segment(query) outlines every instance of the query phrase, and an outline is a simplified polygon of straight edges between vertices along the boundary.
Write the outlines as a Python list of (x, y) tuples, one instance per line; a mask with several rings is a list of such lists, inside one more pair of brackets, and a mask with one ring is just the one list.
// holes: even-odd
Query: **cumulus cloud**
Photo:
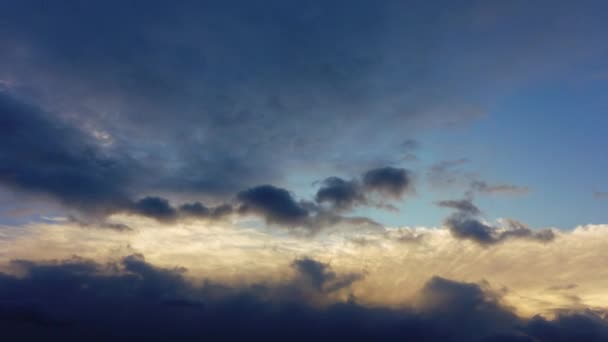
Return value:
[[(301, 200), (297, 201), (288, 190), (270, 185), (260, 185), (238, 192), (233, 200), (238, 210), (234, 210), (232, 203), (224, 203), (214, 207), (208, 207), (199, 202), (184, 203), (175, 207), (168, 199), (157, 196), (146, 196), (135, 200), (125, 193), (119, 192), (121, 186), (116, 187), (116, 191), (105, 194), (103, 198), (96, 198), (94, 192), (92, 198), (87, 198), (88, 188), (71, 188), (74, 184), (67, 182), (74, 174), (58, 175), (58, 177), (65, 177), (66, 188), (57, 188), (52, 185), (41, 186), (50, 196), (62, 200), (67, 192), (88, 202), (88, 207), (83, 208), (77, 203), (72, 208), (80, 209), (84, 217), (78, 222), (93, 221), (101, 223), (105, 217), (118, 213), (125, 213), (147, 217), (166, 223), (174, 223), (181, 219), (200, 219), (215, 220), (224, 218), (234, 213), (243, 215), (254, 214), (261, 217), (269, 224), (290, 227), (306, 227), (319, 230), (326, 226), (332, 226), (338, 223), (377, 225), (373, 220), (363, 217), (344, 217), (339, 212), (350, 209), (358, 205), (371, 205), (384, 208), (387, 199), (399, 199), (408, 191), (412, 191), (413, 187), (410, 172), (404, 169), (386, 167), (367, 171), (360, 180), (346, 181), (337, 177), (331, 177), (324, 180), (314, 199), (315, 202)], [(101, 186), (91, 179), (89, 187)], [(90, 170), (79, 170), (79, 172), (100, 172), (94, 168)], [(36, 191), (28, 185), (20, 184), (30, 191)], [(325, 203), (330, 203), (330, 208), (320, 207)], [(97, 224), (109, 228), (109, 224)], [(379, 196), (372, 200), (369, 196)], [(16, 170), (18, 174), (25, 170)], [(93, 213), (97, 215), (86, 218)]]
[(321, 182), (322, 186), (317, 192), (315, 197), (315, 201), (320, 204), (327, 203), (335, 210), (339, 211), (352, 209), (357, 206), (363, 206), (370, 205), (380, 207), (387, 207), (386, 201), (400, 199), (408, 192), (413, 192), (414, 188), (411, 171), (401, 168), (388, 167), (377, 168), (366, 171), (361, 177), (361, 179), (354, 179), (349, 181), (336, 177), (330, 177)]
[[(87, 217), (78, 221), (103, 221), (104, 217), (119, 212), (126, 212), (152, 218), (169, 224), (181, 218), (219, 219), (233, 212), (231, 204), (222, 204), (214, 208), (209, 208), (198, 202), (184, 204), (175, 208), (167, 199), (156, 196), (148, 196), (135, 200), (138, 184), (139, 175), (144, 172), (140, 164), (133, 159), (114, 150), (101, 149), (82, 129), (16, 97), (5, 91), (0, 91), (1, 133), (0, 156), (2, 163), (0, 170), (0, 183), (16, 190), (48, 196), (59, 201), (71, 209), (76, 209)], [(326, 179), (316, 197), (317, 202), (331, 202), (336, 209), (345, 209), (357, 203), (366, 203), (365, 193), (377, 192), (397, 198), (412, 187), (409, 172), (405, 170), (387, 167), (368, 171), (363, 177), (362, 183), (345, 181), (335, 177)], [(267, 185), (252, 188), (237, 193), (241, 213), (252, 212), (261, 215), (270, 223), (293, 225), (313, 225), (309, 220), (310, 212), (319, 210), (313, 204), (297, 203), (286, 190)], [(334, 221), (345, 221), (333, 212), (327, 212), (316, 218), (315, 225)]]
[(342, 210), (352, 209), (353, 206), (358, 204), (362, 205), (368, 203), (364, 193), (356, 180), (349, 181), (336, 177), (329, 177), (322, 181), (322, 185), (315, 195), (315, 201), (319, 203), (330, 203), (335, 209)]
[(535, 231), (531, 229), (526, 225), (518, 221), (510, 219), (503, 220), (504, 224), (500, 227), (496, 227), (479, 220), (478, 216), (481, 212), (472, 202), (469, 198), (461, 200), (449, 200), (436, 202), (438, 206), (446, 207), (456, 209), (456, 212), (451, 215), (445, 220), (445, 224), (453, 236), (457, 238), (470, 240), (482, 245), (486, 246), (502, 242), (507, 239), (517, 238), (528, 239), (541, 242), (548, 242), (554, 239), (555, 235), (552, 230), (546, 229)]
[(362, 182), (365, 189), (396, 198), (400, 198), (407, 191), (412, 191), (412, 177), (410, 172), (402, 168), (385, 167), (367, 171), (363, 176)]
[(158, 197), (146, 197), (141, 199), (134, 203), (132, 211), (136, 213), (145, 216), (154, 218), (160, 221), (174, 221), (177, 215), (177, 211), (172, 207), (166, 199)]
[[(262, 185), (241, 192), (237, 194), (237, 200), (239, 204), (238, 212), (242, 214), (247, 214), (252, 213), (263, 218), (267, 224), (280, 226), (299, 231), (297, 228), (303, 228), (306, 235), (314, 234), (325, 228), (333, 227), (342, 223), (354, 226), (360, 226), (381, 227), (378, 223), (366, 217), (352, 217), (344, 216), (338, 213), (341, 208), (333, 208), (326, 210), (315, 203), (306, 201), (296, 201), (288, 190), (268, 185)], [(335, 201), (336, 190), (331, 190), (331, 192), (325, 192), (326, 200), (332, 196)]]
[(284, 224), (290, 226), (304, 225), (309, 217), (309, 212), (302, 204), (297, 202), (287, 190), (269, 185), (263, 185), (257, 187), (251, 188), (241, 192), (236, 197), (241, 203), (239, 211), (246, 213), (251, 212), (261, 215), (269, 223)]

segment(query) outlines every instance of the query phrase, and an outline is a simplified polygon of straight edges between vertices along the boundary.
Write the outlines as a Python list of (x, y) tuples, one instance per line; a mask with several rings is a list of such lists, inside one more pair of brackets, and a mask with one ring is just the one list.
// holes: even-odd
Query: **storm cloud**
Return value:
[(0, 274), (0, 291), (12, 300), (0, 302), (0, 324), (4, 338), (60, 338), (64, 340), (75, 340), (90, 336), (111, 338), (144, 337), (167, 338), (205, 337), (224, 338), (300, 338), (415, 339), (451, 341), (534, 341), (565, 341), (569, 340), (602, 341), (608, 337), (608, 324), (601, 314), (588, 311), (563, 313), (553, 320), (537, 317), (528, 320), (520, 318), (500, 303), (500, 295), (478, 284), (457, 282), (435, 276), (422, 287), (415, 305), (399, 309), (364, 306), (351, 294), (345, 301), (326, 298), (323, 304), (311, 304), (311, 296), (325, 296), (328, 292), (348, 290), (355, 278), (333, 273), (328, 266), (311, 259), (296, 259), (293, 264), (294, 278), (283, 283), (233, 287), (211, 282), (199, 286), (189, 281), (183, 268), (160, 268), (149, 263), (140, 255), (130, 255), (114, 263), (102, 264), (79, 258), (50, 262), (13, 261), (11, 267), (23, 275)]
[(52, 196), (64, 204), (88, 211), (104, 213), (128, 204), (128, 188), (131, 179), (137, 172), (137, 167), (128, 157), (112, 154), (113, 151), (104, 151), (97, 147), (92, 137), (87, 135), (76, 127), (54, 117), (40, 108), (0, 90), (0, 181), (3, 185), (16, 190)]

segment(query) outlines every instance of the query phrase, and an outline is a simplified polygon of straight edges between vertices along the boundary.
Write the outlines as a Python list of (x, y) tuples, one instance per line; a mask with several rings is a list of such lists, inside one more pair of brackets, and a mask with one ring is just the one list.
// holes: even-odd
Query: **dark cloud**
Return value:
[(232, 213), (234, 208), (229, 204), (224, 204), (214, 207), (208, 207), (198, 202), (193, 203), (187, 203), (180, 206), (179, 209), (180, 214), (186, 217), (199, 218), (207, 218), (216, 219), (224, 217)]
[(145, 197), (135, 202), (132, 208), (132, 211), (143, 216), (154, 218), (162, 222), (170, 222), (175, 220), (177, 216), (177, 211), (170, 205), (168, 200), (163, 198), (157, 197)]
[[(266, 4), (232, 1), (185, 2), (178, 5), (163, 1), (140, 2), (105, 1), (93, 4), (68, 2), (49, 7), (37, 1), (25, 1), (6, 6), (1, 14), (0, 85), (30, 98), (31, 102), (54, 113), (52, 121), (61, 118), (96, 131), (101, 138), (134, 159), (147, 171), (136, 174), (140, 188), (135, 195), (173, 192), (214, 196), (213, 200), (224, 200), (239, 191), (258, 184), (277, 183), (292, 171), (309, 165), (352, 165), (353, 171), (373, 162), (394, 163), (401, 157), (399, 150), (416, 148), (416, 141), (402, 138), (425, 129), (477, 117), (478, 98), (462, 99), (499, 82), (493, 77), (498, 69), (479, 73), (480, 63), (464, 58), (447, 61), (447, 46), (457, 55), (464, 53), (447, 39), (445, 32), (469, 34), (472, 13), (464, 6), (457, 16), (444, 16), (445, 6), (392, 2), (373, 4), (362, 1), (347, 6), (341, 1), (314, 2), (270, 1)], [(469, 77), (468, 89), (444, 80), (456, 61), (468, 67), (453, 69), (478, 76), (475, 82)], [(511, 68), (513, 59), (500, 54), (480, 61), (500, 59)], [(530, 45), (513, 38), (509, 43), (529, 50)]]
[(239, 211), (244, 213), (251, 212), (255, 213), (261, 216), (269, 223), (283, 224), (289, 226), (306, 225), (310, 212), (302, 204), (297, 202), (287, 190), (269, 185), (261, 185), (238, 193), (237, 198), (241, 204)]
[[(152, 218), (169, 224), (180, 218), (218, 219), (232, 213), (232, 208), (228, 203), (210, 209), (200, 203), (188, 203), (176, 208), (165, 198), (150, 196), (136, 200), (132, 199), (136, 188), (143, 189), (137, 178), (143, 171), (135, 161), (112, 150), (105, 150), (81, 129), (37, 108), (15, 98), (6, 92), (0, 90), (0, 142), (0, 183), (16, 190), (47, 195), (58, 200), (69, 208), (74, 208), (86, 215), (93, 216), (100, 226), (110, 226), (102, 221), (105, 216), (118, 212), (125, 212)], [(310, 211), (318, 211), (314, 204), (295, 201), (286, 190), (267, 185), (253, 188), (238, 193), (237, 199), (241, 205), (240, 212), (253, 212), (264, 217), (267, 222), (292, 226), (309, 226), (313, 224), (309, 219)], [(364, 202), (364, 196), (355, 194), (363, 190), (383, 192), (398, 196), (410, 186), (406, 171), (401, 169), (385, 168), (370, 171), (365, 187), (336, 178), (329, 178), (315, 198), (320, 202), (330, 201), (337, 209), (345, 209), (357, 201)], [(333, 220), (340, 221), (340, 217), (332, 213), (325, 213), (314, 221), (316, 225)]]
[[(388, 206), (381, 201), (373, 201), (368, 198), (371, 193), (391, 191), (396, 195), (412, 188), (411, 184), (404, 185), (402, 179), (398, 181), (392, 179), (377, 186), (366, 186), (357, 180), (347, 181), (337, 177), (331, 177), (324, 180), (315, 196), (315, 202), (302, 200), (297, 201), (288, 190), (269, 185), (258, 186), (238, 193), (236, 199), (239, 204), (238, 212), (242, 214), (253, 213), (263, 218), (269, 224), (283, 226), (287, 228), (305, 228), (309, 233), (315, 233), (325, 228), (332, 227), (343, 223), (356, 226), (381, 227), (380, 224), (366, 217), (355, 217), (343, 216), (341, 212), (352, 209), (359, 205), (370, 205), (378, 207)], [(403, 169), (386, 168), (393, 170), (401, 176), (408, 173)], [(388, 190), (393, 184), (397, 189)], [(329, 204), (328, 208), (322, 204)]]
[(411, 173), (409, 171), (402, 168), (384, 167), (367, 171), (363, 176), (362, 181), (364, 188), (369, 191), (373, 191), (396, 198), (401, 198), (405, 192), (413, 190), (412, 179)]
[[(420, 291), (416, 305), (410, 308), (395, 309), (365, 306), (359, 303), (349, 288), (358, 276), (337, 274), (327, 265), (311, 259), (299, 259), (293, 262), (294, 277), (282, 283), (262, 283), (250, 286), (229, 286), (208, 281), (201, 285), (195, 285), (187, 280), (183, 268), (160, 268), (150, 264), (140, 255), (130, 255), (116, 263), (102, 264), (77, 258), (51, 263), (15, 261), (10, 266), (21, 273), (20, 277), (0, 273), (0, 325), (3, 339), (40, 339), (81, 340), (85, 338), (121, 339), (126, 338), (182, 339), (187, 338), (236, 339), (250, 338), (317, 339), (352, 338), (370, 340), (486, 341), (602, 341), (608, 339), (608, 323), (599, 311), (562, 312), (552, 321), (538, 316), (528, 320), (517, 317), (511, 310), (501, 304), (499, 295), (487, 289), (487, 285), (457, 282), (438, 277), (431, 278)], [(329, 299), (337, 290), (350, 295), (346, 301)], [(325, 305), (311, 304), (311, 296), (325, 299)]]
[[(498, 93), (518, 75), (526, 78), (546, 65), (548, 47), (563, 47), (565, 43), (555, 32), (579, 34), (586, 29), (568, 20), (570, 12), (552, 8), (541, 16), (560, 24), (547, 31), (526, 9), (510, 9), (534, 34), (501, 36), (479, 35), (476, 5), (448, 8), (438, 4), (387, 2), (380, 4), (369, 3), (270, 1), (264, 5), (247, 1), (188, 1), (178, 4), (161, 1), (139, 2), (107, 1), (83, 4), (69, 1), (52, 6), (27, 0), (6, 5), (0, 13), (0, 88), (27, 100), (29, 113), (21, 123), (31, 128), (32, 135), (3, 138), (3, 173), (5, 185), (52, 194), (65, 203), (103, 211), (107, 207), (125, 207), (130, 200), (148, 194), (185, 195), (220, 204), (239, 191), (260, 184), (283, 184), (285, 176), (304, 167), (349, 165), (350, 170), (360, 170), (363, 165), (394, 165), (402, 156), (400, 151), (416, 149), (417, 142), (403, 138), (425, 129), (479, 117), (491, 89)], [(369, 175), (367, 184), (389, 196), (400, 196), (405, 186), (403, 175), (388, 169)], [(452, 43), (451, 37), (472, 37), (481, 48), (472, 56), (470, 47)], [(584, 39), (567, 39), (567, 44), (583, 44), (567, 51), (584, 51), (583, 47), (597, 47), (586, 34)], [(508, 22), (496, 21), (496, 29), (513, 27)], [(34, 146), (36, 138), (48, 144)], [(467, 88), (458, 82), (464, 75)]]
[(222, 204), (215, 207), (208, 207), (199, 202), (185, 203), (177, 207), (170, 204), (169, 200), (159, 197), (149, 196), (141, 199), (135, 202), (129, 207), (123, 209), (124, 212), (155, 219), (160, 222), (167, 223), (171, 223), (181, 219), (195, 219), (218, 220), (222, 219), (233, 213), (233, 207), (229, 204)]
[(321, 182), (322, 186), (316, 193), (315, 200), (318, 204), (329, 203), (332, 209), (337, 211), (353, 209), (356, 206), (374, 206), (382, 208), (392, 208), (392, 206), (386, 204), (387, 200), (401, 199), (406, 192), (414, 192), (414, 187), (411, 172), (402, 168), (384, 167), (370, 170), (364, 173), (360, 179), (354, 179), (349, 181), (336, 177), (330, 177)]
[(461, 239), (468, 239), (476, 242), (482, 245), (488, 245), (501, 241), (494, 233), (495, 228), (485, 224), (476, 219), (463, 217), (458, 214), (447, 219), (445, 223), (454, 237)]
[(322, 263), (313, 259), (306, 258), (296, 260), (291, 264), (298, 272), (300, 279), (309, 284), (318, 291), (325, 293), (333, 292), (341, 289), (350, 287), (350, 285), (363, 277), (361, 274), (354, 274), (338, 275), (332, 271), (328, 264)]
[(128, 158), (111, 154), (111, 152), (101, 150), (93, 143), (92, 138), (77, 128), (53, 117), (48, 113), (37, 107), (15, 98), (8, 93), (0, 90), (0, 184), (13, 189), (38, 194), (49, 195), (67, 205), (90, 212), (102, 214), (128, 204), (128, 188), (131, 176), (136, 172), (137, 168)]
[(445, 223), (454, 237), (462, 239), (468, 239), (483, 245), (489, 245), (502, 242), (508, 239), (518, 238), (541, 242), (548, 242), (554, 239), (555, 235), (550, 229), (546, 229), (535, 231), (524, 225), (518, 225), (514, 226), (509, 224), (505, 227), (497, 227), (486, 224), (475, 218), (464, 216), (456, 213), (448, 218)]
[(352, 209), (353, 206), (367, 204), (367, 199), (359, 184), (356, 180), (347, 181), (337, 177), (331, 177), (324, 180), (321, 187), (317, 192), (315, 196), (315, 201), (319, 203), (329, 203), (334, 208), (340, 210), (345, 210)]
[(474, 205), (470, 199), (464, 199), (462, 200), (450, 200), (437, 202), (437, 205), (456, 209), (456, 212), (452, 214), (446, 219), (444, 223), (454, 237), (473, 241), (483, 246), (486, 246), (502, 242), (508, 239), (518, 238), (541, 242), (547, 242), (551, 241), (556, 237), (551, 229), (533, 230), (526, 225), (518, 221), (510, 219), (504, 219), (502, 227), (496, 227), (482, 222), (478, 217), (480, 210)]
[(467, 213), (473, 215), (477, 215), (482, 212), (474, 205), (470, 199), (463, 199), (461, 200), (445, 200), (437, 202), (436, 203), (438, 206), (443, 207), (455, 209), (460, 212)]

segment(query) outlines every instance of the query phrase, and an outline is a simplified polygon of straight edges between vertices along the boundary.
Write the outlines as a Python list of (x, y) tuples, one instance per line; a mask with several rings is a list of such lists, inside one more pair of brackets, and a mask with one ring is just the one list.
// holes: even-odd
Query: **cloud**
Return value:
[(453, 208), (457, 211), (450, 215), (444, 222), (446, 226), (454, 237), (473, 241), (481, 245), (486, 246), (502, 242), (507, 239), (519, 238), (542, 242), (550, 242), (556, 237), (552, 230), (547, 229), (536, 231), (531, 230), (527, 225), (512, 219), (504, 219), (502, 227), (495, 227), (481, 221), (476, 217), (480, 214), (480, 210), (474, 205), (470, 199), (464, 199), (462, 200), (450, 200), (437, 202), (438, 206)]
[(422, 339), (431, 341), (488, 340), (510, 337), (531, 340), (582, 338), (589, 341), (600, 341), (608, 337), (608, 324), (601, 314), (588, 311), (563, 313), (552, 321), (538, 316), (530, 320), (519, 318), (500, 302), (500, 296), (489, 289), (473, 283), (463, 283), (435, 276), (423, 286), (414, 305), (398, 308), (369, 307), (361, 304), (351, 295), (341, 299), (329, 297), (319, 304), (310, 303), (310, 295), (329, 296), (335, 291), (348, 290), (353, 281), (346, 276), (339, 286), (326, 286), (342, 277), (311, 258), (293, 261), (294, 276), (280, 283), (261, 283), (250, 286), (231, 287), (209, 281), (199, 285), (189, 281), (183, 268), (161, 268), (148, 263), (141, 255), (134, 254), (112, 263), (102, 264), (79, 258), (50, 262), (13, 261), (11, 267), (22, 274), (18, 277), (7, 273), (0, 274), (0, 291), (11, 300), (0, 303), (0, 324), (4, 338), (34, 338), (42, 336), (72, 340), (88, 336), (115, 338), (153, 336), (157, 338), (208, 337), (219, 338), (292, 338), (331, 338), (342, 337), (398, 339)]
[(519, 195), (523, 195), (527, 194), (529, 190), (528, 188), (510, 184), (497, 184), (491, 185), (483, 181), (472, 181), (471, 188), (475, 191), (487, 194), (498, 194)]
[(471, 240), (482, 245), (490, 245), (502, 242), (507, 239), (518, 238), (527, 239), (540, 242), (547, 242), (551, 241), (555, 238), (555, 234), (549, 229), (534, 231), (524, 225), (519, 224), (515, 225), (510, 225), (498, 228), (484, 223), (474, 218), (470, 218), (456, 214), (448, 218), (445, 223), (452, 234), (457, 238)]
[[(84, 217), (76, 219), (84, 226), (92, 226), (84, 221), (97, 221), (96, 225), (115, 229), (119, 227), (108, 223), (101, 224), (105, 217), (120, 212), (125, 212), (152, 218), (165, 223), (172, 223), (182, 218), (219, 219), (233, 212), (232, 206), (226, 203), (214, 208), (208, 208), (199, 202), (183, 204), (176, 208), (164, 198), (153, 195), (134, 200), (136, 188), (144, 189), (138, 183), (138, 175), (144, 172), (139, 163), (115, 151), (102, 148), (80, 128), (21, 100), (4, 91), (0, 91), (0, 111), (3, 115), (0, 135), (2, 164), (0, 176), (0, 183), (11, 188), (29, 193), (46, 195), (58, 200), (68, 208), (78, 210)], [(357, 218), (343, 218), (332, 212), (320, 213), (313, 222), (309, 220), (310, 213), (318, 210), (315, 205), (296, 202), (287, 191), (268, 185), (251, 188), (240, 192), (236, 196), (242, 213), (253, 212), (264, 217), (268, 223), (296, 226), (310, 226), (338, 222), (363, 223)], [(410, 185), (407, 171), (402, 169), (384, 168), (369, 171), (362, 186), (354, 182), (350, 183), (334, 177), (326, 180), (316, 199), (320, 202), (330, 201), (338, 208), (343, 209), (356, 201), (348, 191), (382, 192), (399, 197)]]
[(136, 165), (126, 157), (99, 149), (86, 134), (77, 128), (52, 116), (43, 110), (11, 95), (4, 91), (0, 91), (0, 184), (16, 190), (37, 194), (50, 195), (64, 204), (92, 213), (104, 214), (128, 203), (128, 187), (131, 178), (137, 171)]
[(413, 190), (411, 173), (409, 171), (402, 168), (384, 167), (367, 171), (363, 176), (362, 182), (365, 189), (396, 198), (401, 198), (405, 192)]
[(427, 173), (428, 179), (431, 185), (438, 187), (443, 187), (457, 185), (455, 184), (460, 183), (465, 176), (459, 171), (454, 171), (454, 169), (462, 165), (470, 163), (470, 160), (466, 158), (460, 158), (458, 159), (441, 161), (436, 163), (432, 165)]
[[(135, 253), (144, 254), (149, 262), (164, 267), (179, 265), (189, 269), (189, 274), (198, 281), (210, 279), (232, 286), (284, 280), (289, 274), (293, 260), (309, 258), (331, 266), (331, 271), (338, 276), (360, 274), (365, 276), (353, 283), (350, 289), (359, 302), (375, 307), (382, 306), (391, 307), (409, 302), (426, 280), (435, 275), (459, 281), (478, 282), (482, 279), (510, 291), (505, 293), (505, 302), (519, 314), (528, 317), (538, 314), (552, 318), (559, 310), (601, 309), (608, 306), (608, 298), (605, 294), (608, 278), (602, 268), (604, 251), (608, 247), (607, 228), (603, 226), (588, 226), (566, 231), (554, 231), (555, 237), (550, 243), (537, 243), (525, 238), (508, 238), (488, 246), (458, 238), (442, 227), (382, 227), (371, 229), (344, 224), (344, 229), (332, 228), (304, 239), (296, 234), (277, 234), (277, 230), (246, 226), (236, 221), (197, 221), (183, 220), (171, 225), (134, 216), (111, 216), (111, 222), (124, 222), (132, 230), (124, 232), (112, 230), (84, 229), (71, 221), (56, 221), (19, 227), (4, 227), (0, 239), (0, 267), (10, 259), (60, 260), (76, 254), (102, 262)], [(576, 302), (546, 288), (573, 283), (579, 285), (563, 294), (578, 297)]]
[(315, 201), (318, 203), (329, 203), (335, 210), (347, 210), (352, 209), (353, 206), (358, 205), (363, 205), (367, 203), (366, 197), (359, 184), (356, 180), (347, 181), (337, 177), (329, 177), (322, 181), (322, 185), (315, 195)]
[[(339, 215), (340, 208), (333, 208), (326, 210), (311, 202), (305, 201), (296, 201), (289, 191), (269, 185), (262, 185), (241, 192), (237, 194), (237, 202), (239, 202), (238, 212), (245, 215), (251, 213), (255, 214), (263, 218), (267, 224), (284, 227), (295, 231), (302, 232), (306, 235), (314, 234), (323, 229), (336, 226), (342, 223), (352, 226), (357, 226), (380, 227), (378, 223), (366, 217), (350, 217)], [(304, 231), (298, 230), (298, 228), (304, 228)]]
[(309, 217), (309, 211), (302, 204), (297, 202), (287, 190), (269, 185), (263, 185), (248, 189), (237, 194), (237, 199), (241, 204), (239, 211), (243, 213), (252, 212), (261, 215), (269, 223), (282, 224), (292, 226), (305, 225)]
[(195, 202), (193, 203), (186, 203), (179, 206), (179, 211), (182, 215), (186, 217), (197, 218), (208, 218), (215, 219), (225, 217), (233, 212), (233, 207), (229, 204), (224, 204), (214, 207), (208, 207), (199, 202)]
[(166, 199), (158, 197), (146, 197), (141, 199), (134, 203), (132, 211), (143, 216), (154, 218), (160, 221), (169, 222), (174, 221), (177, 216), (177, 212), (169, 203)]
[(473, 215), (477, 215), (482, 212), (474, 205), (470, 199), (464, 199), (460, 200), (445, 200), (436, 202), (437, 206), (455, 209), (460, 212), (469, 214)]
[[(281, 184), (293, 171), (321, 166), (334, 170), (340, 165), (350, 165), (354, 171), (378, 161), (388, 166), (400, 162), (402, 152), (416, 148), (415, 140), (403, 138), (455, 122), (468, 122), (482, 112), (489, 97), (477, 94), (503, 94), (516, 83), (547, 71), (546, 56), (550, 56), (557, 69), (592, 54), (582, 53), (601, 45), (582, 33), (589, 27), (567, 20), (570, 12), (556, 9), (542, 15), (560, 24), (550, 30), (536, 26), (536, 18), (526, 11), (518, 12), (523, 25), (537, 34), (504, 36), (499, 47), (492, 35), (478, 37), (479, 51), (472, 58), (470, 50), (452, 42), (445, 32), (454, 32), (454, 36), (465, 37), (479, 29), (473, 25), (478, 15), (468, 5), (458, 9), (456, 16), (444, 16), (440, 7), (404, 3), (360, 4), (346, 8), (338, 3), (299, 3), (274, 1), (264, 6), (237, 0), (233, 4), (188, 2), (176, 6), (156, 1), (145, 6), (112, 1), (84, 6), (67, 3), (48, 8), (35, 2), (10, 6), (1, 15), (0, 86), (50, 113), (48, 121), (66, 121), (93, 136), (92, 147), (108, 146), (135, 161), (145, 170), (125, 182), (135, 198), (151, 193), (197, 195), (215, 202), (225, 201), (236, 192), (260, 184)], [(584, 38), (568, 40), (568, 54), (555, 54), (551, 48), (565, 49), (564, 41), (555, 39), (555, 31)], [(497, 30), (513, 26), (499, 20)], [(459, 84), (465, 75), (468, 87)], [(267, 15), (277, 19), (268, 22)]]
[(326, 203), (330, 204), (332, 210), (339, 211), (350, 210), (357, 206), (373, 206), (382, 208), (391, 207), (390, 205), (386, 204), (387, 200), (391, 200), (401, 199), (405, 193), (414, 191), (413, 181), (410, 171), (402, 168), (386, 167), (368, 170), (362, 175), (360, 180), (354, 179), (349, 181), (336, 177), (331, 177), (327, 178), (321, 182), (322, 186), (317, 192), (315, 197), (315, 201), (320, 204)]
[(350, 287), (351, 284), (363, 278), (363, 275), (356, 273), (338, 276), (331, 270), (328, 264), (325, 264), (310, 258), (302, 258), (294, 261), (292, 265), (298, 272), (304, 281), (310, 284), (315, 290), (322, 292), (333, 292), (341, 289)]
[(431, 186), (438, 188), (460, 187), (467, 188), (466, 192), (469, 197), (475, 194), (492, 195), (526, 195), (529, 191), (528, 187), (502, 183), (496, 184), (491, 184), (484, 180), (476, 173), (460, 169), (460, 166), (469, 164), (471, 160), (464, 158), (459, 159), (442, 161), (432, 165), (427, 173), (427, 178)]

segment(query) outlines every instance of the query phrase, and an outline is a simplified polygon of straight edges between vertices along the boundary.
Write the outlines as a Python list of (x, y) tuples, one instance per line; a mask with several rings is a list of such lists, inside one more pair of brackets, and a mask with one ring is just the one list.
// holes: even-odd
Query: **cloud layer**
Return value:
[[(0, 290), (12, 300), (0, 303), (0, 324), (3, 328), (3, 336), (10, 338), (39, 338), (43, 336), (70, 340), (91, 336), (111, 338), (126, 337), (184, 338), (189, 337), (244, 338), (301, 338), (416, 339), (454, 341), (500, 341), (571, 340), (600, 341), (608, 337), (608, 323), (596, 312), (564, 313), (552, 320), (537, 317), (527, 320), (519, 318), (500, 302), (500, 296), (476, 284), (457, 282), (434, 276), (420, 290), (415, 306), (400, 309), (373, 308), (360, 305), (352, 295), (345, 301), (328, 298), (325, 294), (347, 290), (358, 276), (338, 276), (325, 265), (311, 259), (297, 259), (292, 264), (295, 275), (287, 282), (275, 284), (258, 284), (249, 287), (233, 288), (209, 282), (196, 286), (184, 278), (183, 269), (159, 268), (149, 263), (140, 255), (129, 255), (115, 263), (103, 264), (76, 258), (59, 262), (36, 263), (23, 260), (13, 261), (11, 267), (21, 273), (20, 277), (0, 273)], [(314, 305), (314, 297), (323, 301)]]

